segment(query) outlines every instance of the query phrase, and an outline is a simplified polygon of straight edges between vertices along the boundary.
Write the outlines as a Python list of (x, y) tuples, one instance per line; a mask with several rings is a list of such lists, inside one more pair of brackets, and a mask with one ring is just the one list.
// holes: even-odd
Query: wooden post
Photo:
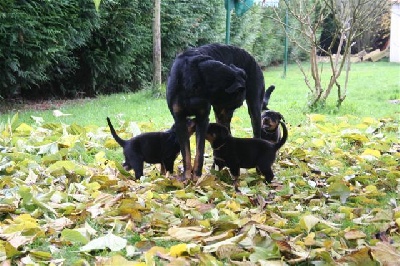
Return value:
[(154, 5), (153, 28), (153, 88), (154, 92), (158, 92), (161, 86), (161, 35), (160, 22), (161, 4), (161, 0), (154, 0)]

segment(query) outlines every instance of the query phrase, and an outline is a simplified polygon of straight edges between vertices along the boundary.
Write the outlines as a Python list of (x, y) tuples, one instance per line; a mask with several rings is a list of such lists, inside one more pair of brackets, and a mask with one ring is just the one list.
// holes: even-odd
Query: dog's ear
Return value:
[(227, 88), (226, 87), (225, 92), (229, 93), (233, 93), (236, 92), (241, 89), (245, 89), (247, 76), (244, 70), (232, 64), (229, 65), (229, 66), (232, 71), (234, 75), (234, 80), (232, 84)]
[(229, 132), (228, 128), (223, 125), (219, 124), (216, 125), (218, 125), (219, 133), (220, 138), (224, 139), (230, 136), (230, 132)]

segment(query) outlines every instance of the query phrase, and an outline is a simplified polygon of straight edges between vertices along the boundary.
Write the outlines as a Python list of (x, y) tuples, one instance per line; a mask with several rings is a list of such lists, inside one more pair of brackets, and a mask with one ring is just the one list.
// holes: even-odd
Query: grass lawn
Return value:
[[(160, 130), (169, 128), (173, 121), (169, 111), (164, 97), (154, 98), (149, 91), (141, 91), (137, 93), (124, 93), (107, 96), (100, 96), (96, 98), (64, 105), (59, 109), (64, 113), (72, 115), (58, 118), (52, 115), (52, 109), (58, 109), (56, 106), (47, 111), (35, 110), (25, 110), (20, 112), (18, 121), (32, 123), (31, 116), (42, 116), (46, 122), (62, 122), (68, 124), (76, 123), (82, 125), (92, 124), (105, 127), (106, 123), (105, 117), (109, 116), (113, 120), (118, 116), (124, 120), (144, 123), (151, 122)], [(348, 95), (341, 108), (337, 110), (335, 106), (336, 96), (333, 90), (331, 94), (326, 108), (320, 112), (327, 115), (338, 116), (348, 114), (361, 117), (365, 116), (378, 118), (389, 117), (398, 118), (400, 110), (399, 104), (390, 103), (389, 100), (400, 99), (400, 65), (386, 62), (365, 62), (352, 65), (348, 89)], [(289, 124), (296, 125), (304, 123), (307, 111), (307, 99), (308, 89), (304, 82), (304, 78), (296, 65), (289, 65), (286, 78), (282, 79), (282, 67), (271, 67), (265, 73), (265, 83), (267, 88), (270, 84), (275, 84), (276, 89), (272, 94), (269, 107), (282, 113)], [(250, 122), (246, 107), (243, 106), (234, 113), (236, 118), (232, 121), (249, 132)], [(18, 105), (15, 109), (0, 115), (0, 122), (5, 122), (19, 109)], [(324, 65), (324, 76), (329, 78), (328, 66)]]

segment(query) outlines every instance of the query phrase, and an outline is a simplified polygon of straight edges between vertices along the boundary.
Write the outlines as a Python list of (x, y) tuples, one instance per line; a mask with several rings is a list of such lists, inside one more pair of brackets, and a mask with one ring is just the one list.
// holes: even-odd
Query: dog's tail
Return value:
[(274, 147), (275, 145), (276, 150), (278, 150), (285, 144), (288, 137), (288, 131), (285, 123), (281, 121), (280, 120), (280, 124), (282, 127), (282, 138), (276, 143), (275, 143)]
[(270, 86), (269, 86), (267, 90), (266, 89), (262, 105), (262, 110), (269, 110), (268, 107), (267, 108), (270, 99), (271, 93), (274, 91), (275, 87), (276, 86), (272, 85)]
[(124, 146), (126, 142), (126, 140), (121, 139), (117, 134), (108, 116), (107, 118), (107, 122), (109, 126), (111, 133), (113, 137), (120, 146), (124, 147)]

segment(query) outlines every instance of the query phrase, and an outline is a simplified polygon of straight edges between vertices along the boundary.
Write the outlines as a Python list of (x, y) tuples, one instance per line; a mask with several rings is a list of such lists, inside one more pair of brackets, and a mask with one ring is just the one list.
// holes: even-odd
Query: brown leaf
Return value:
[(400, 254), (393, 246), (388, 243), (384, 242), (378, 242), (375, 247), (371, 247), (371, 251), (372, 257), (382, 265), (387, 266), (398, 266), (400, 261)]
[(348, 263), (352, 265), (374, 266), (376, 265), (376, 264), (370, 255), (370, 251), (371, 251), (369, 247), (364, 247), (349, 254), (342, 257), (338, 260), (335, 262), (342, 263)]
[(345, 232), (345, 236), (344, 234), (345, 239), (349, 240), (353, 240), (363, 238), (367, 237), (365, 236), (367, 235), (363, 232), (358, 230), (352, 230)]

